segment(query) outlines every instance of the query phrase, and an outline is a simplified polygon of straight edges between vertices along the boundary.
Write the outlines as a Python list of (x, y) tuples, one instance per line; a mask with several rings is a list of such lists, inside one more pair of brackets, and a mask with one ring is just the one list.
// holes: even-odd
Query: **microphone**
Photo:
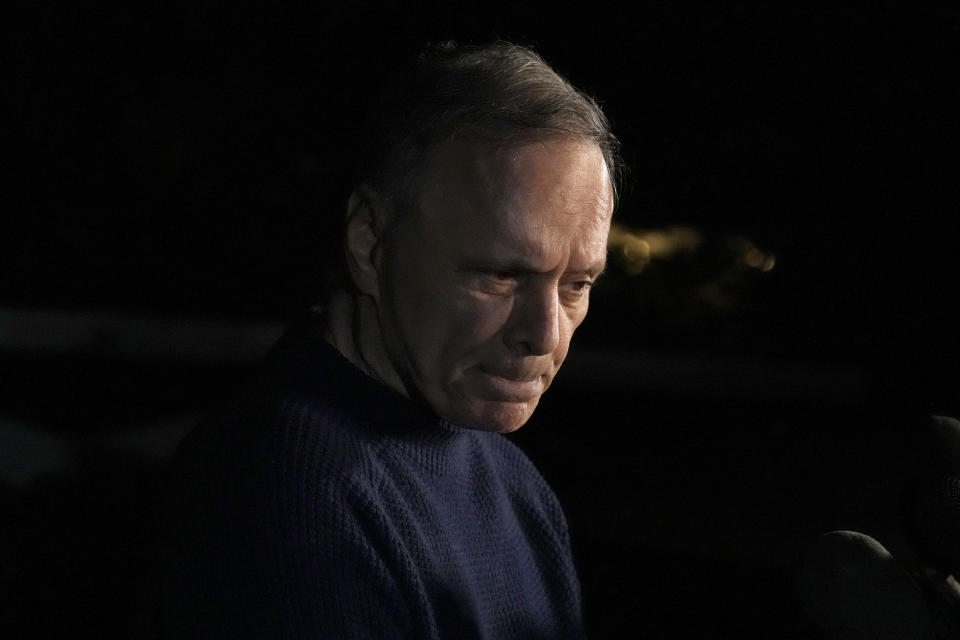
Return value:
[(953, 418), (942, 416), (932, 416), (930, 425), (936, 446), (947, 466), (947, 475), (942, 471), (935, 472), (918, 484), (913, 493), (912, 516), (910, 532), (919, 552), (926, 565), (918, 570), (935, 588), (940, 597), (939, 601), (953, 612), (955, 619), (960, 620), (960, 585), (954, 576), (960, 575), (960, 422)]
[(934, 621), (922, 590), (907, 571), (884, 546), (868, 535), (851, 531), (835, 531), (823, 535), (812, 545), (799, 573), (797, 585), (798, 596), (807, 615), (829, 638), (839, 640), (869, 639), (878, 640), (936, 640)]
[(821, 536), (808, 550), (797, 579), (797, 594), (808, 618), (831, 639), (846, 640), (869, 638), (880, 640), (960, 640), (960, 584), (955, 576), (960, 576), (960, 421), (946, 416), (931, 416), (929, 433), (932, 437), (933, 453), (913, 485), (906, 517), (910, 539), (900, 563), (880, 542), (865, 534), (852, 531), (835, 531)]
[(951, 572), (956, 572), (960, 567), (960, 477), (952, 475), (941, 477), (930, 483), (922, 490), (918, 492), (914, 509), (914, 533), (920, 548), (933, 563)]

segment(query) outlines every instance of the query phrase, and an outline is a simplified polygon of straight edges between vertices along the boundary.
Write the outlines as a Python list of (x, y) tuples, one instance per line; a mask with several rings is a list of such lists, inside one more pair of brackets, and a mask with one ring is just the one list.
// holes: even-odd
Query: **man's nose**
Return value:
[(531, 288), (517, 295), (511, 314), (508, 328), (504, 335), (507, 345), (518, 355), (545, 355), (553, 352), (557, 347), (560, 339), (559, 332), (559, 293), (555, 287)]

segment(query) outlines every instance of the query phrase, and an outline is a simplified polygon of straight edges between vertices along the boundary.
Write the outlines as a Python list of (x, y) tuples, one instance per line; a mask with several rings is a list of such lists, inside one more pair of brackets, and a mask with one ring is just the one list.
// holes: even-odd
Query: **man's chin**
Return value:
[(451, 421), (465, 427), (485, 431), (504, 433), (508, 433), (518, 430), (529, 420), (539, 401), (538, 397), (531, 400), (520, 402), (515, 402), (484, 400), (476, 400), (472, 402), (470, 407), (465, 407), (457, 411), (451, 412), (454, 417)]

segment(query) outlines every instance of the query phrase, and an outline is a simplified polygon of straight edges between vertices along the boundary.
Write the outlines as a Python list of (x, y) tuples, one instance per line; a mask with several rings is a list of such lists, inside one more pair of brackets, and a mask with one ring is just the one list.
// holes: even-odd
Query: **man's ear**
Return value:
[(379, 249), (387, 213), (382, 201), (376, 192), (367, 185), (361, 184), (353, 191), (348, 199), (346, 215), (345, 246), (347, 265), (354, 284), (360, 292), (378, 299), (379, 291)]

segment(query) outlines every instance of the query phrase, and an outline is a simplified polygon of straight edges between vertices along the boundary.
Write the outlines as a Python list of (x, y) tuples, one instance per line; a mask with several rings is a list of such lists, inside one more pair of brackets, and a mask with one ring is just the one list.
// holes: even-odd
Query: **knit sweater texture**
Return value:
[(162, 626), (165, 638), (361, 638), (554, 639), (583, 637), (580, 596), (565, 519), (555, 496), (527, 457), (503, 435), (455, 426), (358, 371), (310, 327), (283, 342), (245, 394), (195, 429), (178, 450), (167, 487)]

